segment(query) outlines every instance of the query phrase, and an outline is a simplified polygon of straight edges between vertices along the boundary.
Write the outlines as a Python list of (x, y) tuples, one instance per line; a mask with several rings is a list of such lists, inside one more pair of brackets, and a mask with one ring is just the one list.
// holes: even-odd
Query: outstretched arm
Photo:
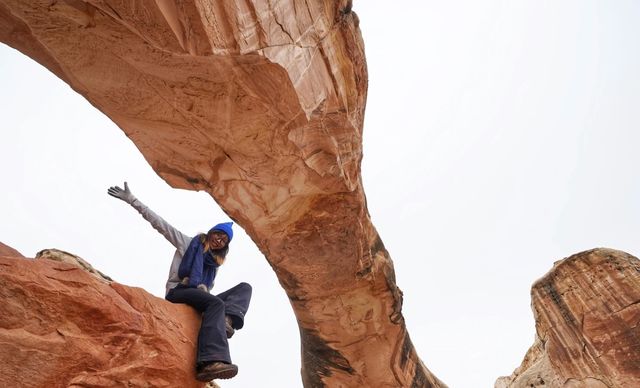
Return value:
[(143, 218), (149, 222), (155, 230), (159, 232), (174, 246), (179, 250), (186, 250), (185, 241), (187, 245), (190, 238), (172, 226), (161, 217), (151, 210), (133, 195), (129, 188), (127, 182), (124, 182), (124, 190), (118, 186), (113, 186), (108, 189), (108, 194), (129, 204), (141, 214)]

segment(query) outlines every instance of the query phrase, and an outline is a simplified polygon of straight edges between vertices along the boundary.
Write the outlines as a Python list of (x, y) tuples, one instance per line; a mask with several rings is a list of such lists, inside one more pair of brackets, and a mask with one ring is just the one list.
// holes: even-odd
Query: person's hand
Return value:
[(206, 285), (204, 284), (200, 284), (196, 287), (202, 291), (207, 292), (208, 294), (208, 290)]
[(114, 197), (122, 200), (127, 203), (131, 204), (136, 198), (131, 192), (128, 186), (127, 182), (124, 182), (124, 190), (118, 186), (113, 186), (108, 189), (108, 194)]

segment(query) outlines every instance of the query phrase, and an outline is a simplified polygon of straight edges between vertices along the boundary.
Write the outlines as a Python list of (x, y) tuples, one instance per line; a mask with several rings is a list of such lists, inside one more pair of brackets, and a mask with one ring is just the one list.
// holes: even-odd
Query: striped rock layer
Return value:
[(523, 362), (510, 377), (500, 377), (495, 384), (496, 388), (550, 387), (589, 388), (640, 387), (640, 260), (624, 252), (608, 249), (595, 249), (574, 255), (556, 263), (551, 271), (532, 286), (532, 304), (536, 325), (536, 341), (527, 353)]

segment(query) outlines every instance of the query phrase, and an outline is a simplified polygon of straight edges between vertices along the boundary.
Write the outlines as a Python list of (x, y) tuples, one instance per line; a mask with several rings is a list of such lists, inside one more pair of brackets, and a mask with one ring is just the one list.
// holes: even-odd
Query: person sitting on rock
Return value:
[(214, 379), (230, 379), (238, 373), (238, 367), (231, 362), (228, 341), (236, 330), (243, 328), (245, 315), (248, 309), (252, 290), (250, 285), (244, 282), (218, 295), (210, 294), (219, 266), (223, 264), (229, 249), (229, 244), (233, 237), (232, 222), (220, 223), (211, 228), (208, 233), (190, 237), (182, 233), (152, 211), (133, 195), (125, 181), (123, 189), (115, 185), (108, 189), (108, 194), (129, 204), (176, 248), (166, 285), (166, 299), (173, 303), (186, 303), (202, 313), (202, 321), (198, 337), (196, 364), (196, 378), (200, 381), (210, 381)]

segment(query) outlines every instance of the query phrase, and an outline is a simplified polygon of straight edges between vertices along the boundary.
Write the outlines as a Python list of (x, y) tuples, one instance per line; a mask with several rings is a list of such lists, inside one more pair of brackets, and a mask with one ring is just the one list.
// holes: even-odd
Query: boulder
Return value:
[(626, 253), (610, 249), (593, 249), (556, 262), (552, 270), (533, 284), (532, 290), (532, 304), (536, 326), (535, 342), (526, 355), (521, 365), (509, 377), (500, 377), (495, 384), (496, 388), (552, 387), (587, 388), (640, 387), (640, 260)]
[(110, 277), (97, 270), (89, 263), (85, 260), (78, 256), (65, 251), (60, 250), (56, 249), (45, 249), (40, 251), (36, 255), (35, 259), (46, 259), (68, 263), (79, 267), (92, 274), (101, 280), (112, 281)]
[(142, 289), (127, 286), (101, 278), (78, 265), (49, 259), (29, 259), (16, 255), (0, 255), (0, 382), (1, 387), (202, 387), (206, 385), (195, 380), (195, 346), (201, 318), (195, 310), (185, 305), (174, 304), (153, 296)]

